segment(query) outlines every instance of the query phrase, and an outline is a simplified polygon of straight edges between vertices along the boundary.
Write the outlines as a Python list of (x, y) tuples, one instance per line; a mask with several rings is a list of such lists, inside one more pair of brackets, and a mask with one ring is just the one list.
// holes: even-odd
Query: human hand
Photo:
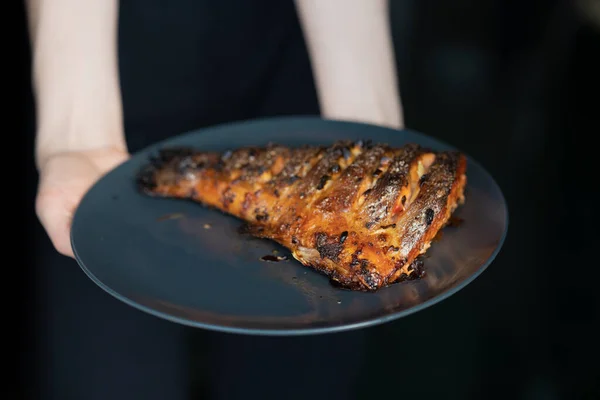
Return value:
[(114, 148), (102, 148), (93, 150), (61, 152), (50, 155), (42, 160), (39, 166), (40, 176), (35, 206), (37, 215), (57, 251), (62, 254), (74, 258), (70, 240), (71, 221), (75, 210), (83, 196), (92, 185), (106, 173), (129, 158), (129, 154), (125, 151)]

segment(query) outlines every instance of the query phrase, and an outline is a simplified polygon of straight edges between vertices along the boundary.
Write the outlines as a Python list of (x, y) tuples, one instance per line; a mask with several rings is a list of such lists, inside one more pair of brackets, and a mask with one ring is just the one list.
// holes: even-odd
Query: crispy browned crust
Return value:
[(330, 146), (291, 148), (271, 144), (262, 148), (242, 148), (221, 154), (202, 152), (187, 148), (161, 150), (139, 173), (137, 181), (139, 189), (148, 195), (191, 199), (235, 216), (247, 222), (251, 234), (276, 241), (289, 249), (298, 261), (325, 274), (342, 287), (355, 290), (373, 291), (392, 283), (420, 277), (423, 271), (416, 257), (427, 250), (432, 239), (448, 221), (453, 211), (464, 199), (466, 158), (458, 152), (437, 152), (412, 144), (399, 148), (367, 142), (339, 141)]

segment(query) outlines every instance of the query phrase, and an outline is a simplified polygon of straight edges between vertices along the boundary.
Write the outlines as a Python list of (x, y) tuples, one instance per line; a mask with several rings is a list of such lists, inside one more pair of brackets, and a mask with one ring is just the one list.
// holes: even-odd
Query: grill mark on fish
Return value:
[(404, 197), (409, 189), (410, 177), (410, 170), (426, 150), (417, 145), (411, 144), (397, 151), (394, 156), (385, 172), (381, 174), (365, 198), (364, 206), (366, 210), (368, 222), (371, 226), (377, 224), (390, 225), (394, 223), (398, 212), (403, 210), (407, 206), (400, 196)]
[(357, 199), (358, 195), (364, 191), (361, 189), (370, 184), (372, 172), (379, 167), (381, 158), (382, 158), (387, 148), (383, 146), (375, 146), (359, 153), (352, 163), (343, 170), (335, 180), (331, 180), (331, 183), (327, 189), (314, 204), (315, 208), (323, 212), (332, 212), (349, 210)]
[(450, 193), (456, 180), (455, 171), (460, 154), (455, 152), (438, 154), (433, 164), (429, 169), (428, 178), (421, 187), (418, 195), (406, 212), (398, 221), (398, 234), (400, 238), (399, 244), (401, 256), (409, 258), (413, 252), (417, 252), (416, 246), (419, 239), (436, 218), (443, 214), (446, 210), (447, 204), (446, 200)]

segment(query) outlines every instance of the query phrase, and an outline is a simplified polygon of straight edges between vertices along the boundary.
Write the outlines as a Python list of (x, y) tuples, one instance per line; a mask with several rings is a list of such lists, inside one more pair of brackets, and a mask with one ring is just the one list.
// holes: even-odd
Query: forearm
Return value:
[(295, 0), (310, 55), (323, 117), (335, 119), (356, 120), (395, 127), (403, 127), (402, 109), (399, 93), (393, 47), (389, 23), (387, 0)]
[(118, 0), (27, 0), (33, 64), (33, 86), (36, 103), (37, 132), (36, 137), (36, 160), (39, 166), (48, 155), (58, 152), (96, 149), (106, 147), (126, 149), (122, 125), (122, 110), (118, 76), (116, 36), (117, 32)]

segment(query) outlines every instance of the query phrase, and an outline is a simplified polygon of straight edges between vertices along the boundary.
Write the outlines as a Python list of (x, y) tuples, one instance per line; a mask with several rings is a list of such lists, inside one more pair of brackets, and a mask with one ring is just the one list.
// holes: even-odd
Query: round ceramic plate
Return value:
[(189, 201), (146, 197), (137, 191), (134, 181), (137, 172), (160, 147), (189, 146), (201, 149), (219, 151), (250, 145), (264, 145), (271, 142), (292, 146), (307, 144), (328, 144), (341, 139), (369, 139), (397, 146), (412, 142), (438, 150), (447, 150), (453, 147), (409, 130), (400, 131), (368, 125), (299, 117), (257, 120), (224, 125), (187, 133), (149, 147), (103, 177), (84, 197), (74, 216), (71, 236), (76, 259), (87, 275), (104, 290), (128, 304), (165, 319), (196, 327), (238, 333), (272, 335), (294, 335), (341, 331), (387, 322), (423, 309), (444, 299), (466, 286), (490, 264), (502, 246), (507, 231), (508, 217), (504, 198), (493, 178), (474, 160), (468, 158), (466, 203), (454, 213), (464, 221), (459, 227), (445, 227), (441, 239), (433, 243), (425, 260), (425, 275), (422, 279), (389, 286), (374, 293), (353, 292), (332, 287), (327, 278), (292, 259), (280, 262), (263, 261), (266, 255), (289, 256), (289, 251), (271, 241), (251, 238), (238, 232), (242, 221)]

